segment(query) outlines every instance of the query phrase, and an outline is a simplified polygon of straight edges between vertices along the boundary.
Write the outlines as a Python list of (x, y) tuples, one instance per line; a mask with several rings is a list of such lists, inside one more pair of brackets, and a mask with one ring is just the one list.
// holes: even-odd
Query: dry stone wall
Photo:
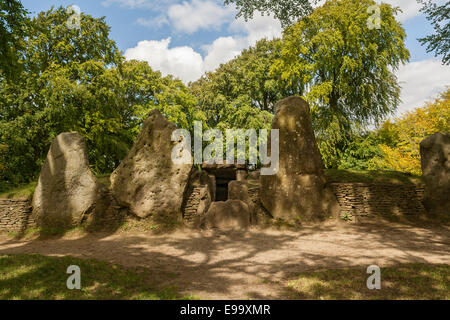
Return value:
[(197, 210), (201, 200), (201, 194), (203, 187), (204, 186), (194, 186), (196, 187), (192, 187), (191, 191), (188, 196), (186, 203), (183, 207), (183, 214), (185, 221), (189, 224), (195, 223), (194, 222), (194, 220), (197, 215)]
[(31, 204), (29, 200), (20, 200), (0, 199), (0, 231), (21, 231), (27, 228), (35, 226), (35, 222), (31, 217)]
[(351, 183), (334, 183), (330, 185), (341, 207), (342, 213), (347, 212), (354, 216), (391, 215), (417, 215), (424, 214), (425, 210), (422, 203), (424, 191), (424, 186), (418, 185), (394, 184), (383, 184)]
[[(424, 195), (424, 185), (386, 184), (350, 183), (333, 183), (329, 185), (337, 198), (343, 213), (347, 212), (354, 216), (368, 216), (402, 214), (409, 215), (417, 215), (424, 214), (425, 210), (422, 202)], [(21, 231), (31, 227), (35, 227), (36, 223), (31, 216), (31, 204), (29, 200), (22, 200), (0, 199), (0, 231)], [(188, 199), (184, 207), (184, 218), (186, 222), (193, 223), (194, 218), (198, 215), (198, 207), (201, 200), (201, 195), (204, 185), (193, 185)], [(253, 187), (249, 189), (249, 197), (254, 206), (255, 210), (256, 223), (263, 224), (271, 217), (260, 201), (259, 188)], [(123, 218), (121, 214), (117, 214), (105, 213), (105, 217), (101, 217), (101, 224), (116, 223)]]

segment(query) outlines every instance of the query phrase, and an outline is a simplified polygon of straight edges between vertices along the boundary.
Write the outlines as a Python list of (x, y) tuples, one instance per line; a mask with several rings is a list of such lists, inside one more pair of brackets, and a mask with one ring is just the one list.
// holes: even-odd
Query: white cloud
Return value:
[(408, 63), (400, 68), (397, 74), (402, 88), (401, 96), (402, 102), (397, 113), (399, 114), (405, 111), (410, 111), (418, 107), (422, 107), (425, 102), (433, 99), (448, 86), (450, 85), (450, 66), (446, 65), (442, 65), (441, 61), (436, 59), (430, 59), (426, 60)]
[(239, 32), (244, 32), (247, 36), (246, 35), (247, 46), (252, 46), (259, 40), (263, 38), (273, 39), (274, 38), (281, 37), (282, 31), (281, 23), (277, 20), (270, 16), (263, 16), (260, 14), (255, 14), (252, 20), (246, 22), (242, 17), (234, 21), (230, 26), (230, 31)]
[(235, 10), (230, 7), (224, 7), (212, 1), (197, 0), (193, 0), (190, 2), (184, 2), (181, 4), (175, 4), (169, 7), (167, 15), (176, 31), (187, 33), (193, 33), (201, 29), (211, 29), (209, 28), (219, 29), (224, 24), (233, 20), (235, 15)]
[(139, 18), (136, 20), (136, 24), (143, 26), (152, 28), (156, 27), (160, 27), (164, 25), (168, 25), (170, 23), (167, 18), (163, 15), (160, 15), (160, 16), (149, 18), (151, 19)]
[(197, 80), (202, 75), (203, 69), (203, 59), (201, 55), (188, 46), (169, 48), (171, 38), (167, 38), (159, 41), (142, 41), (134, 48), (127, 49), (124, 56), (129, 60), (135, 59), (148, 62), (153, 69), (161, 71), (163, 75), (171, 74), (179, 77), (182, 81), (187, 82)]
[(204, 50), (207, 54), (204, 60), (204, 71), (210, 71), (214, 70), (222, 63), (229, 61), (235, 57), (247, 46), (247, 42), (245, 38), (237, 37), (233, 37), (221, 37), (217, 39), (210, 45), (203, 46)]
[(134, 59), (148, 62), (150, 66), (156, 70), (160, 70), (164, 75), (171, 74), (179, 78), (185, 83), (199, 79), (204, 72), (215, 70), (221, 63), (225, 63), (237, 56), (244, 49), (255, 44), (259, 40), (265, 37), (269, 39), (281, 36), (282, 31), (280, 23), (272, 17), (256, 15), (253, 20), (246, 22), (240, 19), (231, 24), (230, 30), (240, 34), (239, 35), (224, 37), (220, 37), (210, 44), (202, 47), (206, 55), (204, 60), (201, 55), (192, 48), (187, 46), (170, 48), (171, 38), (155, 41), (140, 41), (136, 47), (126, 50), (125, 55), (126, 59)]
[[(421, 5), (415, 0), (374, 0), (378, 3), (386, 3), (391, 5), (394, 7), (399, 7), (403, 11), (398, 13), (397, 18), (400, 22), (404, 22), (409, 19), (414, 17), (420, 14), (419, 9), (420, 11)], [(320, 0), (317, 5), (318, 6), (319, 6), (323, 5), (326, 1), (324, 0)]]
[(149, 0), (106, 0), (101, 3), (104, 7), (108, 7), (112, 5), (117, 4), (123, 7), (126, 7), (134, 9), (135, 8), (151, 8), (153, 4), (153, 1)]
[(390, 4), (394, 7), (399, 7), (403, 11), (398, 13), (397, 18), (400, 22), (404, 22), (409, 19), (414, 17), (420, 14), (419, 10), (423, 6), (416, 1), (417, 0), (384, 0), (382, 1), (376, 1), (378, 2), (382, 2)]

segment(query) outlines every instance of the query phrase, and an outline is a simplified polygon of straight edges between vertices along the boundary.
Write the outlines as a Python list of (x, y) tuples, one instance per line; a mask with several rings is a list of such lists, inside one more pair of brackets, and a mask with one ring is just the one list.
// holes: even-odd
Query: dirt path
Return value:
[(21, 253), (34, 253), (57, 256), (68, 255), (84, 258), (94, 258), (128, 266), (141, 266), (149, 268), (153, 277), (164, 286), (175, 286), (184, 294), (194, 294), (207, 299), (274, 299), (286, 297), (286, 282), (295, 278), (296, 273), (309, 270), (371, 265), (376, 264), (382, 267), (411, 262), (450, 264), (450, 230), (446, 228), (421, 228), (402, 225), (388, 226), (366, 223), (359, 225), (309, 227), (296, 232), (290, 231), (262, 230), (253, 229), (246, 232), (223, 233), (210, 231), (178, 231), (172, 234), (154, 235), (143, 233), (89, 234), (91, 235), (64, 237), (59, 239), (22, 241), (0, 236), (0, 254)]

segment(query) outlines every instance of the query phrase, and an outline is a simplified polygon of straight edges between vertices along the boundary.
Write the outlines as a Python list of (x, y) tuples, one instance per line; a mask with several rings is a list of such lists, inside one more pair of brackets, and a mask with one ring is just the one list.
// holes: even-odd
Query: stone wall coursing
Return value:
[[(330, 186), (337, 198), (342, 209), (342, 213), (347, 212), (355, 216), (387, 215), (394, 214), (419, 215), (426, 213), (422, 203), (424, 192), (424, 186), (393, 184), (340, 183), (332, 183)], [(22, 200), (0, 199), (0, 231), (18, 231), (37, 226), (31, 217), (31, 204), (29, 200)], [(200, 196), (203, 186), (192, 186), (192, 190), (189, 194), (189, 198), (184, 207), (184, 218), (189, 224), (197, 214), (197, 209), (202, 196)], [(249, 197), (252, 201), (255, 207), (256, 224), (262, 223), (271, 218), (269, 213), (263, 207), (259, 198), (259, 188), (253, 187), (249, 189)], [(97, 217), (102, 225), (118, 223), (123, 220), (123, 213), (119, 212), (120, 207), (113, 207), (114, 210), (110, 210), (101, 217)]]
[(330, 185), (340, 204), (342, 214), (346, 212), (356, 216), (389, 215), (418, 215), (425, 214), (425, 209), (422, 203), (424, 192), (424, 186), (417, 185), (395, 184), (374, 184), (360, 183), (332, 183)]
[(35, 222), (31, 219), (31, 202), (28, 200), (22, 200), (0, 199), (0, 231), (22, 231), (30, 227), (36, 226)]
[(197, 210), (201, 200), (201, 193), (203, 186), (193, 186), (190, 193), (189, 192), (188, 198), (183, 207), (183, 216), (185, 221), (189, 224), (193, 223), (194, 218), (197, 214)]

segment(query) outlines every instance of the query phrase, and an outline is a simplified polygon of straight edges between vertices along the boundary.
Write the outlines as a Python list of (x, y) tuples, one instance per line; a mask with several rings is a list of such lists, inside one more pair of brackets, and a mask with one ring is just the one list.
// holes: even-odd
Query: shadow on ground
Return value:
[(86, 259), (93, 258), (128, 267), (145, 267), (151, 276), (154, 285), (160, 288), (172, 288), (182, 295), (194, 295), (207, 299), (270, 299), (303, 298), (293, 287), (288, 285), (289, 281), (295, 280), (301, 272), (324, 269), (332, 269), (367, 266), (374, 264), (384, 267), (408, 263), (441, 264), (450, 264), (450, 241), (448, 228), (421, 228), (413, 226), (396, 224), (382, 225), (374, 223), (305, 227), (297, 231), (286, 231), (253, 229), (240, 232), (231, 232), (179, 230), (169, 234), (154, 235), (146, 233), (126, 232), (85, 234), (81, 236), (68, 236), (44, 240), (40, 239), (27, 241), (14, 239), (0, 238), (0, 254), (31, 253), (54, 256), (69, 256)]

